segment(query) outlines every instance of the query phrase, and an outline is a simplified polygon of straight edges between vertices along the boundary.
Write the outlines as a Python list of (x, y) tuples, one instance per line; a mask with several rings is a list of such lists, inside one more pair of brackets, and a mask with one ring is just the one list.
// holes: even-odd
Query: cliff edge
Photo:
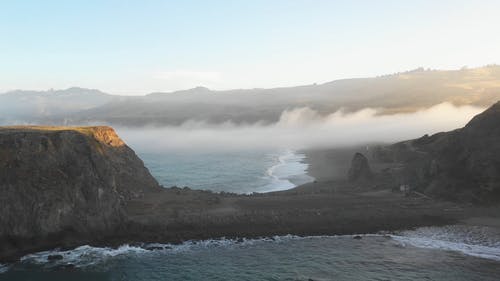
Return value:
[(124, 206), (126, 201), (144, 196), (148, 192), (160, 190), (160, 186), (133, 151), (120, 139), (111, 127), (54, 127), (17, 126), (13, 127), (0, 127), (0, 250), (1, 256), (7, 257), (11, 254), (67, 245), (98, 239), (117, 231), (124, 219)]

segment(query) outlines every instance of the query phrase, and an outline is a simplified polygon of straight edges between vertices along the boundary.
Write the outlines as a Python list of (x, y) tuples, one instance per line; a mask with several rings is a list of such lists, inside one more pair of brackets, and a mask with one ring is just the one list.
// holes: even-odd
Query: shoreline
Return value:
[[(500, 262), (500, 248), (486, 244), (474, 239), (482, 236), (472, 235), (472, 240), (462, 240), (462, 243), (451, 240), (439, 238), (442, 233), (456, 229), (458, 233), (469, 234), (468, 230), (453, 226), (442, 227), (420, 228), (413, 231), (398, 231), (394, 233), (386, 233), (351, 235), (297, 236), (293, 235), (266, 237), (255, 239), (230, 239), (226, 238), (195, 241), (196, 240), (186, 241), (180, 245), (168, 243), (159, 243), (122, 245), (116, 248), (83, 246), (74, 249), (45, 251), (24, 256), (21, 264), (0, 264), (0, 273), (22, 269), (28, 266), (35, 266), (49, 271), (58, 270), (89, 270), (94, 271), (95, 265), (99, 268), (109, 262), (113, 263), (122, 259), (136, 259), (140, 261), (154, 256), (163, 259), (165, 255), (174, 259), (182, 258), (184, 254), (198, 256), (200, 252), (234, 250), (233, 255), (236, 258), (246, 250), (251, 251), (256, 248), (272, 251), (278, 247), (290, 247), (296, 243), (305, 243), (310, 246), (302, 250), (315, 252), (318, 245), (336, 245), (329, 251), (345, 246), (345, 250), (350, 251), (362, 250), (366, 247), (375, 247), (379, 250), (375, 254), (385, 250), (389, 251), (396, 249), (400, 254), (415, 255), (422, 251), (427, 251), (429, 257), (437, 255), (451, 255), (455, 258), (464, 259), (475, 259), (479, 263), (489, 262), (494, 267)], [(417, 235), (428, 231), (436, 234), (437, 238), (431, 235), (422, 237)], [(363, 251), (361, 257), (365, 256)]]
[[(122, 251), (123, 248), (130, 248), (130, 251), (136, 251), (145, 253), (149, 252), (171, 250), (179, 246), (183, 247), (185, 246), (201, 244), (220, 244), (221, 247), (228, 243), (232, 245), (243, 244), (248, 242), (252, 243), (257, 241), (268, 242), (280, 241), (283, 239), (311, 239), (334, 238), (344, 238), (361, 239), (367, 237), (389, 237), (396, 241), (402, 241), (411, 240), (411, 236), (402, 235), (405, 231), (417, 229), (423, 227), (466, 226), (475, 226), (489, 227), (500, 229), (500, 224), (497, 217), (471, 217), (466, 219), (452, 222), (437, 222), (411, 227), (392, 230), (381, 230), (373, 232), (338, 234), (285, 234), (261, 236), (254, 236), (244, 237), (240, 236), (228, 237), (224, 236), (199, 239), (191, 239), (179, 241), (149, 242), (136, 242), (117, 244), (104, 243), (102, 244), (80, 244), (72, 247), (44, 249), (45, 250), (34, 252), (30, 252), (22, 256), (17, 260), (0, 263), (0, 274), (7, 272), (12, 265), (18, 262), (29, 259), (35, 258), (41, 263), (53, 263), (54, 267), (61, 266), (79, 266), (75, 261), (82, 257), (71, 257), (74, 259), (69, 261), (63, 259), (55, 263), (47, 258), (50, 256), (64, 256), (84, 248), (90, 251), (121, 252), (128, 252), (126, 249)], [(443, 249), (440, 247), (429, 247), (431, 248), (461, 252), (466, 255), (478, 257), (477, 253), (475, 254), (468, 254), (462, 249)], [(410, 245), (419, 248), (430, 248), (427, 246), (419, 246), (418, 243), (409, 241)], [(466, 244), (473, 247), (481, 247), (481, 245)], [(498, 258), (489, 258), (485, 258), (498, 261)]]
[[(341, 235), (294, 235), (290, 234), (261, 237), (249, 238), (244, 237), (234, 238), (223, 237), (200, 240), (188, 240), (181, 243), (141, 243), (123, 244), (115, 247), (105, 246), (97, 246), (83, 245), (69, 249), (54, 249), (27, 254), (21, 258), (22, 261), (29, 260), (35, 260), (39, 263), (51, 263), (52, 266), (57, 266), (61, 263), (59, 266), (66, 266), (70, 264), (78, 267), (78, 261), (87, 252), (91, 252), (95, 253), (97, 258), (107, 256), (115, 256), (114, 252), (120, 254), (128, 252), (145, 253), (150, 253), (156, 251), (163, 251), (174, 250), (179, 247), (181, 248), (199, 245), (215, 245), (219, 246), (240, 245), (247, 243), (251, 245), (256, 242), (268, 242), (285, 241), (305, 239), (323, 239), (340, 238), (361, 239), (373, 237), (383, 237), (392, 239), (397, 242), (406, 236), (401, 236), (401, 232), (386, 232), (382, 231), (377, 233), (361, 233)], [(55, 255), (65, 257), (58, 261), (49, 261), (47, 257)], [(1, 269), (10, 267), (13, 264), (0, 264), (0, 274), (2, 273)], [(85, 266), (91, 264), (80, 264), (80, 266)], [(81, 251), (81, 254), (76, 253)]]
[[(0, 266), (20, 262), (22, 258), (32, 254), (48, 251), (71, 251), (82, 246), (116, 249), (123, 246), (142, 247), (149, 244), (180, 245), (189, 242), (195, 243), (212, 240), (230, 240), (234, 241), (268, 239), (273, 240), (277, 237), (293, 236), (301, 238), (312, 237), (323, 237), (376, 235), (414, 229), (419, 227), (452, 225), (461, 221), (455, 218), (424, 215), (394, 220), (389, 223), (378, 221), (352, 227), (347, 227), (344, 221), (341, 226), (315, 227), (314, 223), (308, 223), (294, 227), (288, 227), (284, 230), (274, 229), (270, 224), (258, 225), (245, 225), (241, 224), (229, 226), (215, 226), (211, 229), (193, 229), (191, 225), (186, 228), (178, 229), (172, 233), (160, 235), (153, 232), (157, 231), (166, 230), (165, 226), (154, 225), (128, 224), (111, 236), (103, 236), (96, 240), (83, 239), (75, 241), (65, 241), (38, 246), (27, 250), (19, 251), (11, 255), (0, 256)], [(358, 219), (348, 223), (361, 223)], [(133, 232), (124, 235), (125, 231)], [(23, 242), (29, 243), (32, 239)], [(151, 231), (143, 233), (146, 229)]]
[[(268, 193), (272, 192), (285, 191), (293, 189), (301, 185), (313, 182), (315, 178), (309, 175), (307, 171), (310, 165), (306, 160), (307, 156), (303, 151), (297, 150), (285, 149), (278, 158), (278, 163), (275, 164), (267, 169), (268, 176), (273, 177), (279, 181), (288, 181), (292, 186), (288, 188), (276, 188), (261, 192), (259, 193)], [(277, 175), (273, 172), (281, 167), (284, 167), (290, 169), (295, 169), (295, 172), (291, 175)], [(304, 168), (300, 167), (301, 172), (297, 173), (298, 169), (297, 165), (302, 165), (304, 164), (308, 166)], [(292, 160), (283, 160), (288, 157), (292, 157)]]

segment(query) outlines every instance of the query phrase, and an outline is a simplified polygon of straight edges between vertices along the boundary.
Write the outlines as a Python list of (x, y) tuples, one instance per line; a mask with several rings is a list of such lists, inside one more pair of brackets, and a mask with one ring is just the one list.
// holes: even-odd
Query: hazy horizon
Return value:
[(217, 89), (211, 88), (204, 85), (199, 85), (188, 88), (184, 88), (176, 90), (168, 91), (142, 92), (131, 95), (124, 95), (112, 92), (108, 92), (98, 88), (88, 87), (82, 87), (78, 85), (74, 85), (64, 88), (38, 88), (34, 89), (24, 88), (11, 89), (6, 91), (0, 92), (0, 95), (12, 92), (20, 91), (35, 92), (59, 92), (74, 89), (80, 89), (96, 91), (115, 96), (128, 96), (132, 97), (136, 96), (139, 97), (159, 93), (164, 93), (166, 94), (193, 90), (202, 88), (207, 89), (213, 92), (226, 92), (242, 90), (268, 90), (299, 87), (306, 86), (311, 86), (322, 85), (346, 80), (361, 79), (366, 79), (383, 77), (420, 71), (433, 71), (437, 72), (466, 70), (486, 68), (486, 67), (499, 66), (498, 64), (494, 63), (472, 67), (466, 66), (465, 65), (459, 68), (453, 69), (432, 69), (424, 67), (419, 67), (398, 72), (381, 74), (376, 76), (350, 77), (330, 80), (320, 83), (304, 84), (300, 84), (284, 86), (279, 86), (268, 88), (239, 88)]

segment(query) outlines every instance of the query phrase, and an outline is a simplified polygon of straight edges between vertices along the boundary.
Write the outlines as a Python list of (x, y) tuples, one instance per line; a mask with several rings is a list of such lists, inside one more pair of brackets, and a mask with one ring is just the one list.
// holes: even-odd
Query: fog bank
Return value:
[(462, 127), (474, 116), (485, 109), (473, 106), (455, 106), (449, 103), (442, 103), (426, 109), (412, 113), (389, 115), (378, 115), (378, 110), (373, 108), (367, 108), (351, 113), (345, 113), (341, 110), (325, 115), (321, 115), (317, 112), (307, 107), (295, 108), (283, 111), (279, 121), (270, 125), (263, 125), (258, 123), (249, 125), (236, 125), (229, 122), (217, 125), (209, 125), (205, 122), (191, 120), (179, 126), (134, 129), (126, 128), (116, 128), (121, 137), (133, 148), (145, 152), (176, 150), (204, 150), (208, 151), (232, 149), (277, 149), (281, 148), (302, 149), (324, 147), (338, 147), (377, 142), (383, 142), (390, 143), (408, 139), (417, 138), (425, 134), (431, 134), (443, 131), (447, 131)]

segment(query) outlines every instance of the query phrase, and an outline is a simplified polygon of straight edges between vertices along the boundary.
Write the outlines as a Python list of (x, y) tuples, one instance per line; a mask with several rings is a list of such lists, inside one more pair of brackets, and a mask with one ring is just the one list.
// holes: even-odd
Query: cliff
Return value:
[(411, 188), (435, 197), (456, 201), (480, 203), (495, 203), (500, 202), (500, 102), (498, 102), (484, 112), (476, 116), (463, 128), (444, 133), (440, 133), (430, 136), (424, 136), (418, 139), (401, 142), (393, 145), (379, 148), (375, 150), (373, 157), (375, 161), (393, 164), (382, 172), (382, 176), (393, 178), (393, 185), (404, 184), (409, 184)]
[(124, 219), (124, 206), (126, 201), (143, 196), (150, 191), (160, 190), (159, 185), (132, 150), (122, 141), (110, 127), (20, 127), (0, 127), (0, 256), (50, 247), (72, 245), (75, 241), (84, 242), (112, 233), (119, 227)]

